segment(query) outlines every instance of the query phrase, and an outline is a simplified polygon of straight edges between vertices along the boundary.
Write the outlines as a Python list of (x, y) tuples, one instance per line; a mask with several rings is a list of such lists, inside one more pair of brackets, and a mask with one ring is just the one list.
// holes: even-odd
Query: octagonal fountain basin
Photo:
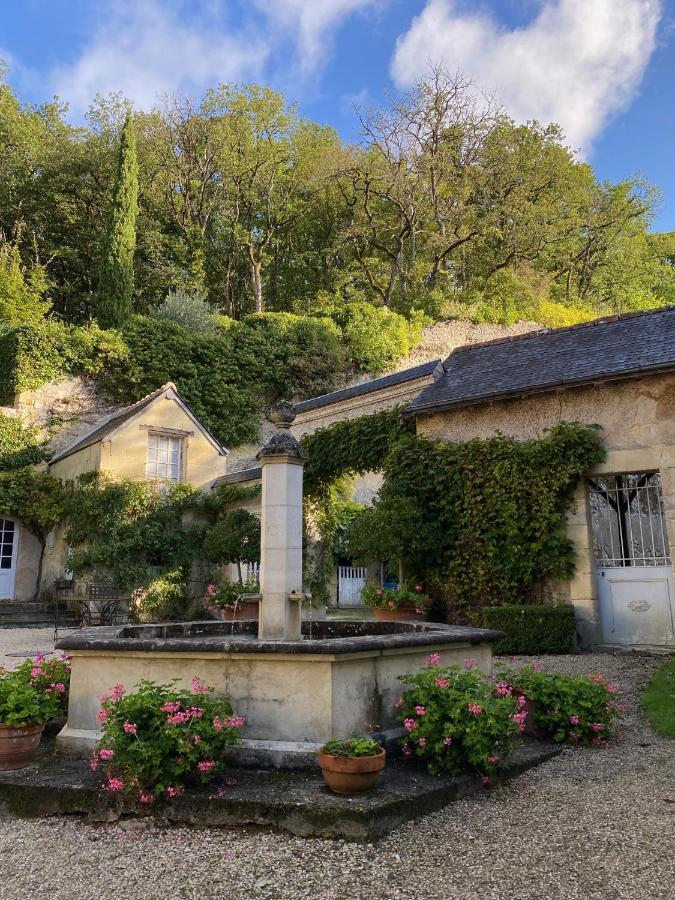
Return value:
[(57, 749), (70, 755), (88, 755), (99, 736), (96, 720), (100, 695), (121, 682), (129, 691), (144, 678), (163, 683), (174, 680), (188, 689), (195, 675), (230, 697), (236, 713), (247, 719), (240, 746), (232, 753), (236, 764), (266, 767), (301, 768), (315, 765), (315, 752), (327, 739), (371, 731), (390, 744), (401, 734), (393, 705), (403, 689), (398, 676), (423, 669), (430, 654), (438, 654), (442, 665), (461, 664), (469, 656), (487, 674), (492, 668), (492, 642), (501, 636), (501, 632), (432, 623), (323, 620), (303, 623), (303, 638), (297, 641), (258, 640), (256, 622), (200, 622), (90, 628), (65, 636), (56, 646), (73, 656), (67, 724), (57, 738)]

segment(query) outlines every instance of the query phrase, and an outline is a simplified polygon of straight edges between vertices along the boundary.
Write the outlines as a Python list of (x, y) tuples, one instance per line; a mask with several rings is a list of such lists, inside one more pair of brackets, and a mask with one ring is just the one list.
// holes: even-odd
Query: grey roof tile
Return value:
[(433, 374), (440, 361), (436, 360), (426, 363), (385, 376), (380, 377), (364, 383), (341, 389), (313, 398), (295, 404), (295, 409), (298, 413), (325, 406), (394, 386)]
[(482, 344), (457, 348), (444, 363), (445, 374), (423, 390), (404, 410), (404, 415), (415, 415), (476, 404), (506, 397), (610, 380), (643, 373), (675, 369), (675, 306), (647, 312), (610, 317), (566, 328), (541, 331)]

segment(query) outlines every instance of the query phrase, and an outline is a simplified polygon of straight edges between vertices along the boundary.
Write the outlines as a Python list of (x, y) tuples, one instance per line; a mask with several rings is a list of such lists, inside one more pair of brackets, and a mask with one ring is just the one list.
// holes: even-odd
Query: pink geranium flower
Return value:
[(478, 704), (473, 703), (469, 703), (468, 706), (469, 712), (474, 715), (478, 715), (482, 713), (482, 706)]
[(443, 740), (443, 744), (446, 746), (450, 746), (452, 743), (452, 737), (450, 736), (446, 736)]
[(96, 718), (97, 722), (102, 723), (106, 721), (108, 717), (108, 713), (105, 709), (101, 709), (98, 713)]
[(406, 718), (403, 723), (404, 728), (409, 732), (413, 731), (417, 728), (417, 724), (415, 720), (411, 718)]
[(139, 798), (139, 802), (142, 804), (149, 804), (153, 803), (155, 798), (152, 794), (146, 793), (141, 791)]
[(600, 732), (604, 730), (605, 726), (603, 723), (599, 723), (597, 722), (592, 724), (592, 730), (595, 732)]
[(434, 685), (438, 687), (444, 689), (448, 687), (449, 687), (449, 682), (447, 679), (439, 677), (440, 678), (435, 679)]
[(512, 686), (506, 682), (501, 682), (496, 685), (496, 690), (499, 696), (506, 696), (511, 695), (512, 691)]
[(424, 706), (422, 705), (418, 705), (415, 707), (415, 711), (418, 715), (422, 716), (426, 714), (426, 710)]
[(395, 701), (394, 706), (396, 709), (401, 708), (404, 704), (404, 700), (401, 696)]
[(206, 760), (204, 761), (200, 761), (197, 765), (198, 770), (203, 773), (207, 773), (214, 769), (216, 764), (214, 760)]
[(111, 695), (111, 699), (115, 702), (119, 701), (123, 695), (125, 691), (125, 686), (121, 684), (116, 684), (113, 689)]
[(465, 668), (470, 669), (475, 667), (476, 665), (476, 660), (473, 658), (465, 658), (464, 660), (464, 664)]
[(101, 760), (107, 761), (111, 760), (114, 756), (114, 751), (108, 748), (104, 748), (99, 751), (99, 756)]
[(124, 788), (124, 784), (122, 780), (118, 778), (110, 778), (105, 786), (105, 789), (111, 792), (121, 792)]
[(422, 747), (426, 746), (427, 740), (426, 742), (426, 738), (422, 737), (420, 737), (418, 743), (420, 747)]
[(427, 656), (426, 662), (427, 666), (432, 667), (437, 666), (441, 663), (441, 658), (439, 654), (435, 652)]
[(138, 727), (136, 723), (132, 723), (127, 721), (125, 721), (123, 725), (123, 729), (125, 733), (130, 734), (136, 735)]
[(580, 722), (580, 717), (577, 715), (573, 715), (569, 717), (569, 720), (570, 724), (574, 725), (578, 725)]

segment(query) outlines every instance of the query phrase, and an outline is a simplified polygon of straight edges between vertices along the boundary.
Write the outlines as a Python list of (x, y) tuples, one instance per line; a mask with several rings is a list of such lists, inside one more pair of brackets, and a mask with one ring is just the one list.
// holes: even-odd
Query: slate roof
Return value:
[(446, 373), (422, 391), (404, 410), (404, 415), (416, 415), (477, 404), (510, 396), (535, 393), (675, 369), (675, 306), (647, 312), (610, 317), (561, 329), (541, 331), (455, 349), (442, 365)]
[(431, 376), (440, 364), (440, 359), (423, 364), (350, 387), (341, 389), (313, 398), (295, 404), (296, 413), (304, 412), (384, 389), (427, 376)]
[(180, 396), (174, 383), (168, 382), (153, 392), (145, 396), (131, 405), (120, 410), (103, 419), (87, 432), (76, 439), (56, 454), (49, 462), (54, 463), (92, 445), (104, 440), (130, 419), (168, 391), (172, 391), (179, 402), (201, 430), (215, 446), (222, 455), (228, 453), (222, 446), (208, 431), (191, 411)]
[(215, 490), (224, 485), (239, 484), (262, 479), (262, 467), (256, 466), (226, 474), (216, 479), (211, 486), (211, 490)]

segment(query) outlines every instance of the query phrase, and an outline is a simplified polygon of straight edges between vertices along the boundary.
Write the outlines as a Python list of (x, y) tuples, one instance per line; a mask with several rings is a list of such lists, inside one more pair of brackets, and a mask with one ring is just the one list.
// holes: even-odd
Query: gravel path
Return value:
[(311, 898), (315, 900), (427, 900), (494, 900), (625, 900), (656, 900), (675, 897), (675, 758), (675, 745), (650, 733), (636, 706), (641, 692), (659, 660), (647, 657), (588, 655), (573, 657), (548, 657), (540, 660), (548, 671), (603, 673), (623, 686), (622, 699), (629, 705), (624, 734), (606, 748), (595, 750), (567, 750), (559, 757), (522, 776), (502, 790), (451, 805), (443, 811), (409, 824), (375, 846), (301, 839), (267, 831), (138, 828), (133, 819), (121, 825), (90, 826), (70, 819), (22, 821), (0, 819), (0, 898), (43, 900), (135, 900), (237, 898)]

